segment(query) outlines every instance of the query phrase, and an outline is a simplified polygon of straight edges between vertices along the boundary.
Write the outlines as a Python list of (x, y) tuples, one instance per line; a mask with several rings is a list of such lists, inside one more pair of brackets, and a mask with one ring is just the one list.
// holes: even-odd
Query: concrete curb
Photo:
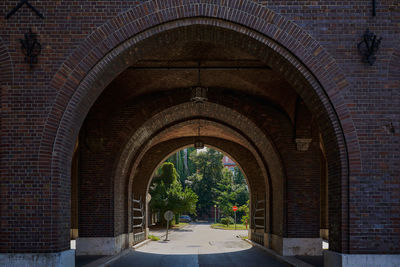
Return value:
[(84, 267), (106, 267), (110, 265), (113, 262), (119, 259), (124, 256), (133, 251), (133, 249), (132, 248), (128, 248), (115, 255), (103, 257), (97, 260), (90, 263), (91, 264), (84, 265)]
[(135, 250), (143, 246), (152, 241), (151, 239), (147, 239), (133, 246), (132, 249)]
[(270, 255), (277, 260), (290, 266), (299, 267), (315, 267), (303, 261), (302, 261), (295, 257), (286, 256), (282, 256), (277, 253), (276, 252), (261, 245), (257, 243), (247, 239), (242, 239), (246, 242), (253, 246), (261, 249), (268, 253)]

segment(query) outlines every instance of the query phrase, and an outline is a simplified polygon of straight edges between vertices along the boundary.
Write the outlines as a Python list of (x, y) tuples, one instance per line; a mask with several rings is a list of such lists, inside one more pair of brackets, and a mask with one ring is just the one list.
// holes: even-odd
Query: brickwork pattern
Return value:
[[(324, 121), (326, 125), (321, 127), (326, 142), (329, 173), (336, 174), (329, 180), (330, 200), (330, 207), (332, 236), (341, 244), (334, 244), (333, 250), (354, 253), (398, 253), (400, 249), (399, 196), (400, 186), (398, 170), (399, 144), (399, 131), (392, 133), (385, 130), (390, 123), (398, 130), (400, 110), (398, 90), (398, 56), (400, 10), (398, 1), (379, 1), (377, 16), (372, 18), (370, 2), (326, 1), (228, 1), (177, 0), (136, 2), (119, 0), (106, 2), (88, 1), (35, 1), (35, 6), (45, 14), (46, 20), (39, 19), (26, 6), (8, 20), (0, 16), (0, 35), (11, 57), (14, 78), (12, 85), (1, 91), (1, 173), (3, 178), (1, 196), (1, 252), (50, 252), (68, 249), (70, 168), (73, 148), (79, 129), (88, 110), (103, 89), (125, 65), (113, 60), (119, 51), (128, 51), (127, 40), (133, 36), (144, 39), (155, 33), (167, 29), (168, 25), (158, 28), (154, 26), (177, 19), (175, 27), (184, 25), (183, 18), (194, 18), (189, 23), (206, 23), (227, 27), (261, 40), (263, 35), (275, 41), (270, 45), (279, 50), (279, 44), (284, 47), (282, 71), (296, 86), (299, 93), (319, 122)], [(384, 38), (375, 66), (369, 67), (361, 63), (355, 47), (367, 27)], [(37, 67), (33, 72), (24, 64), (18, 41), (30, 26), (38, 34), (44, 48)], [(12, 1), (1, 1), (0, 10), (9, 11), (16, 4)], [(301, 84), (306, 79), (312, 87), (302, 88)], [(291, 77), (301, 72), (305, 78)], [(8, 66), (1, 55), (1, 66)], [(101, 71), (117, 70), (106, 75)], [(206, 17), (224, 20), (202, 19), (198, 17)]]

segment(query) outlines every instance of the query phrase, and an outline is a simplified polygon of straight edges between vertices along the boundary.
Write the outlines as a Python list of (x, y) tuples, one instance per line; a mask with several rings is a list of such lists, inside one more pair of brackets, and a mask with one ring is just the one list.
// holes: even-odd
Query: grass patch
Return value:
[[(217, 229), (230, 230), (235, 230), (235, 225), (233, 224), (228, 225), (228, 226), (224, 224), (216, 223), (218, 224), (213, 224), (212, 223), (211, 228)], [(236, 230), (246, 230), (246, 225), (240, 224), (236, 224)]]
[(161, 239), (157, 236), (152, 235), (148, 235), (148, 238), (152, 240), (153, 241), (157, 241)]
[(179, 229), (184, 227), (188, 225), (188, 223), (178, 223), (180, 224), (176, 224), (171, 227), (171, 229)]

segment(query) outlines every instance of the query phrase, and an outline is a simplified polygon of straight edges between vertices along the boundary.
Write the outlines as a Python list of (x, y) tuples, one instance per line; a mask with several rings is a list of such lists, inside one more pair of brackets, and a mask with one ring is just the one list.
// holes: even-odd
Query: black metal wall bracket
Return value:
[(43, 13), (42, 15), (34, 6), (33, 6), (27, 1), (29, 0), (21, 0), (19, 4), (15, 7), (6, 15), (6, 19), (8, 19), (13, 15), (25, 4), (32, 10), (36, 13), (36, 15), (43, 19), (44, 19)]
[(30, 68), (33, 68), (33, 65), (37, 63), (38, 59), (39, 54), (40, 56), (41, 50), (41, 45), (38, 41), (37, 38), (37, 34), (33, 33), (31, 29), (28, 30), (30, 31), (24, 34), (24, 39), (20, 39), (22, 53), (25, 55), (25, 62), (29, 64)]
[(372, 32), (367, 29), (364, 34), (363, 36), (363, 40), (362, 41), (358, 43), (357, 47), (359, 52), (363, 57), (363, 61), (367, 63), (372, 66), (376, 60), (375, 54), (379, 49), (379, 48), (382, 38), (377, 38), (377, 36)]

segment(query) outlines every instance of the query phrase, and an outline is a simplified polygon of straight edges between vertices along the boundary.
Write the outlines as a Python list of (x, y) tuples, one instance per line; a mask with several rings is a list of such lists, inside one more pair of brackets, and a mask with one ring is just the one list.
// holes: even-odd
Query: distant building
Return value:
[(223, 162), (224, 167), (227, 168), (233, 172), (234, 172), (234, 168), (236, 167), (236, 163), (231, 160), (228, 156), (224, 156), (222, 160)]

